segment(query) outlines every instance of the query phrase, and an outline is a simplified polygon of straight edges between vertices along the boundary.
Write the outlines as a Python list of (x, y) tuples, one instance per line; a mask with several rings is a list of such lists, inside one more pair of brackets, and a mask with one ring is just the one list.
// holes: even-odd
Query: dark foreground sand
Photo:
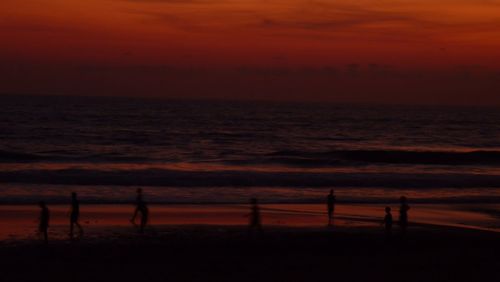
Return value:
[(95, 240), (88, 239), (77, 242), (61, 240), (51, 242), (48, 246), (32, 241), (0, 243), (0, 281), (500, 281), (500, 234), (492, 232), (427, 226), (413, 226), (405, 240), (396, 237), (388, 242), (379, 228), (361, 227), (315, 228), (269, 227), (260, 235), (249, 236), (245, 227), (237, 226), (157, 226), (154, 231), (141, 235), (116, 229), (116, 234)]

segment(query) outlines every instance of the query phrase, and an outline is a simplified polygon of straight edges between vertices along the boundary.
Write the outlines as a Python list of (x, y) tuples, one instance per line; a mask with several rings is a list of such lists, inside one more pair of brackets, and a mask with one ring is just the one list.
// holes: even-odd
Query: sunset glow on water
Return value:
[(498, 203), (500, 199), (500, 137), (499, 112), (495, 108), (384, 106), (297, 104), (192, 101), (144, 100), (133, 98), (94, 98), (30, 97), (31, 103), (21, 98), (3, 97), (5, 109), (0, 115), (4, 138), (0, 140), (0, 179), (3, 183), (0, 202), (8, 204), (32, 203), (40, 199), (55, 203), (64, 203), (70, 192), (77, 191), (83, 200), (92, 203), (121, 203), (133, 200), (135, 188), (144, 187), (150, 196), (149, 201), (157, 203), (246, 203), (251, 196), (269, 203), (321, 203), (330, 188), (337, 189), (342, 201), (364, 203), (396, 202), (402, 194), (412, 198), (413, 202), (436, 203)]

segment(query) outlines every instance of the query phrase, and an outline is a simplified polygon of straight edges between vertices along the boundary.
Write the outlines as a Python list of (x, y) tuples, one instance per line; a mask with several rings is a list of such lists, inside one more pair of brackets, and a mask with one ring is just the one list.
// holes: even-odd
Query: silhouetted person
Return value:
[(327, 197), (327, 202), (328, 220), (328, 225), (331, 227), (334, 214), (335, 207), (336, 201), (336, 196), (334, 195), (334, 191), (335, 190), (331, 189), (329, 194)]
[(408, 226), (408, 211), (410, 208), (408, 204), (407, 203), (407, 199), (404, 195), (400, 198), (399, 223), (401, 230), (401, 234), (402, 236), (406, 235), (406, 231)]
[(44, 201), (39, 202), (39, 207), (41, 208), (39, 220), (39, 234), (44, 237), (43, 238), (45, 243), (47, 244), (48, 242), (48, 230), (50, 217), (50, 213), (49, 210)]
[(253, 232), (255, 230), (260, 231), (258, 232), (262, 231), (261, 217), (260, 210), (257, 199), (252, 197), (251, 202), (251, 211), (249, 215), (250, 216), (249, 225), (249, 232)]
[(74, 191), (71, 195), (72, 199), (71, 203), (70, 222), (70, 238), (73, 239), (74, 237), (74, 228), (75, 224), (76, 226), (79, 230), (79, 237), (83, 237), (83, 229), (80, 224), (79, 222), (80, 210), (80, 203), (75, 192)]
[(143, 199), (142, 188), (138, 188), (136, 191), (136, 199), (135, 203), (136, 207), (133, 215), (131, 219), (131, 222), (135, 224), (135, 220), (137, 216), (140, 211), (140, 207), (141, 207), (143, 203)]
[(149, 210), (147, 206), (147, 205), (143, 199), (142, 189), (138, 188), (136, 194), (137, 192), (136, 201), (136, 207), (132, 218), (131, 221), (134, 225), (136, 225), (135, 221), (137, 216), (139, 213), (141, 214), (140, 229), (139, 228), (140, 233), (143, 233), (146, 226), (148, 222), (149, 216)]
[(149, 216), (149, 210), (145, 202), (143, 200), (139, 209), (140, 214), (141, 213), (140, 232), (141, 233), (143, 233), (146, 226), (148, 222)]
[(393, 219), (390, 206), (385, 208), (385, 213), (386, 213), (384, 218), (383, 223), (385, 227), (386, 237), (389, 238), (392, 236), (392, 231)]

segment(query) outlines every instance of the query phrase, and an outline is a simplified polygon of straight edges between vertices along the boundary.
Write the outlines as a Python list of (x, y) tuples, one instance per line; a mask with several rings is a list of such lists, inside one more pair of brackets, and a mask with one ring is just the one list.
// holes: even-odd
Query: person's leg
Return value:
[(78, 227), (78, 238), (81, 238), (83, 235), (83, 229), (79, 222), (77, 217), (72, 219), (71, 230), (71, 234), (72, 240), (75, 236), (74, 233), (75, 227), (75, 225), (77, 229)]
[(70, 239), (73, 239), (74, 235), (74, 223), (72, 219), (70, 222)]
[(334, 218), (334, 209), (332, 208), (330, 212), (329, 221), (331, 226), (332, 224), (333, 226)]
[(141, 233), (143, 232), (148, 222), (149, 216), (148, 210), (147, 209), (144, 211), (142, 211), (141, 224)]
[(136, 207), (133, 215), (130, 221), (135, 224), (135, 221), (139, 211), (139, 209), (140, 208)]
[(76, 222), (75, 222), (79, 230), (79, 236), (82, 237), (84, 233), (83, 229), (81, 225), (77, 220)]
[(44, 240), (45, 244), (48, 244), (48, 231), (46, 227), (43, 231)]
[(144, 214), (141, 218), (140, 231), (141, 235), (144, 231), (145, 225), (146, 225), (146, 221), (144, 217)]
[(139, 211), (141, 215), (140, 214), (140, 219), (139, 232), (142, 233), (143, 233), (146, 223), (147, 215), (146, 211), (144, 209), (140, 209)]

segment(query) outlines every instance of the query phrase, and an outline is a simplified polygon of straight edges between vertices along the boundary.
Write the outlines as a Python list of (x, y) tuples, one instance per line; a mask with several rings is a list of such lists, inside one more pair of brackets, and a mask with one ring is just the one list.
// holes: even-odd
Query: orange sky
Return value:
[(93, 95), (139, 95), (173, 97), (207, 97), (239, 99), (272, 99), (421, 103), (500, 104), (500, 33), (500, 0), (382, 0), (378, 1), (334, 0), (313, 1), (297, 0), (1, 0), (0, 5), (0, 92)]

